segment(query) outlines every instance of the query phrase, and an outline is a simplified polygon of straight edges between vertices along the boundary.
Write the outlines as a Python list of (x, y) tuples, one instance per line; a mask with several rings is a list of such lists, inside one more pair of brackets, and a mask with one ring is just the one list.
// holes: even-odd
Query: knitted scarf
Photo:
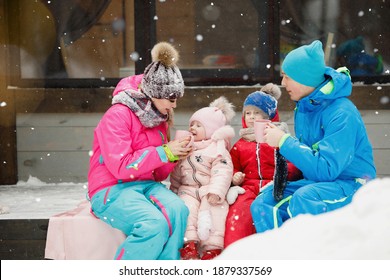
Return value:
[(142, 124), (146, 127), (151, 128), (155, 127), (168, 120), (168, 115), (164, 115), (160, 113), (154, 105), (151, 99), (147, 97), (141, 91), (131, 90), (124, 90), (115, 95), (112, 100), (112, 104), (122, 104), (128, 107), (133, 112), (134, 112), (139, 119)]
[(254, 128), (252, 127), (250, 128), (244, 128), (240, 129), (239, 133), (240, 137), (249, 142), (254, 142), (255, 140)]

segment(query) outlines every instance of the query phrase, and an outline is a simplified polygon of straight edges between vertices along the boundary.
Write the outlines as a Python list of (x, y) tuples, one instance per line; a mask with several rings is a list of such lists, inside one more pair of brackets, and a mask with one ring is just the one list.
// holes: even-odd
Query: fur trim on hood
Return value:
[(222, 140), (229, 140), (229, 141), (235, 136), (235, 132), (232, 126), (228, 125), (227, 125), (218, 129), (212, 134), (211, 139), (215, 141)]

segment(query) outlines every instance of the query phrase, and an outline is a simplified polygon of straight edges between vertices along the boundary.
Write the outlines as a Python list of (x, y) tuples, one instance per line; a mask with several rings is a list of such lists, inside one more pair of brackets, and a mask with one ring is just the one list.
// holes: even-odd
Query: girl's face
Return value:
[(250, 107), (244, 111), (244, 119), (247, 127), (250, 128), (254, 127), (254, 122), (258, 120), (269, 119), (265, 117), (263, 112), (259, 109), (254, 108)]
[(171, 110), (177, 107), (177, 99), (162, 99), (152, 98), (152, 101), (154, 105), (162, 115), (168, 115)]
[(282, 71), (282, 76), (283, 76), (281, 84), (285, 86), (286, 90), (290, 96), (290, 99), (294, 101), (298, 101), (304, 97), (308, 96), (309, 94), (313, 92), (315, 88), (304, 85), (301, 84), (293, 80), (289, 77), (283, 72)]
[(198, 141), (205, 140), (206, 138), (206, 132), (204, 127), (200, 122), (196, 121), (192, 121), (190, 125), (189, 130), (193, 135), (194, 137), (194, 141)]

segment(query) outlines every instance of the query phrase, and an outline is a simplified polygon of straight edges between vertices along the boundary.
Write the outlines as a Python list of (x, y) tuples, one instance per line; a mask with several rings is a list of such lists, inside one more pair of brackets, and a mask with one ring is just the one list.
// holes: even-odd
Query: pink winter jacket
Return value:
[[(88, 175), (88, 194), (90, 198), (97, 192), (108, 186), (123, 182), (153, 180), (154, 181), (161, 181), (165, 180), (173, 169), (176, 164), (170, 163), (162, 147), (163, 144), (167, 143), (167, 134), (168, 126), (165, 122), (156, 127), (150, 128), (143, 126), (137, 116), (126, 106), (122, 104), (114, 104), (109, 108), (100, 121), (94, 131), (93, 150), (93, 154), (90, 159), (90, 167)], [(127, 89), (132, 89), (137, 90), (141, 82), (143, 74), (124, 78), (118, 84), (114, 91), (113, 95)]]
[(221, 199), (220, 203), (225, 200), (227, 192), (231, 183), (233, 172), (233, 166), (229, 150), (230, 147), (225, 146), (227, 142), (223, 140), (234, 136), (234, 132), (233, 128), (229, 126), (225, 126), (214, 133), (211, 140), (202, 141), (198, 142), (194, 142), (195, 149), (189, 157), (179, 162), (170, 177), (171, 184), (170, 188), (173, 192), (178, 193), (182, 191), (193, 194), (200, 200), (209, 193), (217, 194)]

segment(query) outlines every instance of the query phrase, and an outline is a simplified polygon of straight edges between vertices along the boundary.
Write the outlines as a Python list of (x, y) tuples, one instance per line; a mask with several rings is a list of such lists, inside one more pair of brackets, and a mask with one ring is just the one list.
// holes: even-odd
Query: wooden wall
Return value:
[[(41, 114), (17, 114), (17, 147), (18, 179), (25, 181), (31, 176), (39, 178), (41, 181), (50, 183), (67, 182), (82, 183), (87, 182), (87, 178), (89, 163), (89, 155), (92, 145), (93, 131), (102, 114), (98, 113), (79, 114), (71, 113), (45, 113)], [(390, 111), (362, 110), (361, 114), (366, 125), (370, 140), (373, 146), (375, 161), (377, 168), (377, 175), (381, 177), (390, 176)], [(180, 111), (175, 114), (175, 124), (172, 130), (172, 135), (176, 129), (187, 129), (189, 119), (193, 111)], [(292, 133), (294, 124), (292, 111), (280, 111), (281, 119), (287, 123)], [(241, 126), (241, 115), (239, 112), (233, 120), (232, 125), (237, 133), (232, 142), (238, 141), (238, 133)]]

